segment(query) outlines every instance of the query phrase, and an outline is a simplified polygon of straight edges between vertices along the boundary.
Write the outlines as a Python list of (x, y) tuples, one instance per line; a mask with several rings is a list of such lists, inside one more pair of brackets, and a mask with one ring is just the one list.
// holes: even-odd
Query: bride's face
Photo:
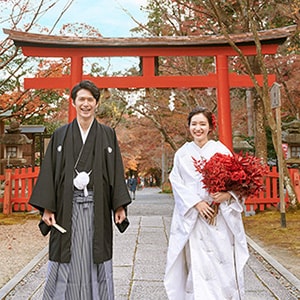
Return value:
[(208, 134), (210, 129), (208, 119), (201, 113), (194, 115), (191, 119), (190, 125), (189, 128), (191, 134), (193, 138), (195, 143), (202, 147), (208, 140)]

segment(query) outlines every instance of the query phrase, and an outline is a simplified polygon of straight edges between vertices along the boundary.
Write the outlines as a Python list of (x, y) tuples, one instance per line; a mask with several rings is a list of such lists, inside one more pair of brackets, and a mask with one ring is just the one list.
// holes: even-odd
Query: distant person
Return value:
[[(107, 300), (114, 300), (114, 295), (112, 256), (112, 238), (113, 234), (112, 221), (112, 215), (116, 224), (120, 224), (126, 219), (126, 207), (132, 202), (125, 183), (123, 165), (115, 131), (111, 128), (97, 122), (95, 118), (95, 112), (100, 96), (100, 92), (93, 82), (85, 80), (75, 85), (70, 93), (76, 113), (74, 121), (56, 130), (51, 138), (40, 173), (29, 203), (42, 212), (42, 228), (51, 229), (49, 248), (49, 257), (48, 272), (44, 291), (43, 299), (88, 300), (96, 299)], [(67, 231), (63, 233), (56, 229), (57, 224)]]
[(133, 174), (129, 180), (129, 189), (131, 193), (132, 197), (132, 200), (135, 200), (135, 196), (137, 187), (137, 180)]
[(143, 190), (145, 186), (145, 181), (143, 177), (140, 177), (140, 181), (141, 189)]
[(151, 175), (149, 179), (150, 187), (154, 186), (153, 185), (153, 177)]
[[(219, 141), (208, 140), (208, 136), (215, 128), (214, 115), (207, 109), (200, 106), (191, 111), (188, 117), (188, 125), (193, 141), (185, 143), (175, 154), (173, 167), (170, 176), (175, 202), (169, 242), (166, 271), (164, 282), (169, 300), (223, 300), (227, 299), (240, 300), (244, 294), (244, 283), (243, 270), (248, 258), (248, 249), (241, 215), (243, 207), (241, 202), (233, 191), (218, 192), (209, 195), (201, 180), (201, 175), (195, 169), (192, 157), (198, 160), (202, 158), (209, 160), (215, 153), (230, 154), (230, 150)], [(215, 215), (211, 205), (212, 201), (220, 204), (218, 214)], [(215, 223), (209, 222), (215, 217)]]

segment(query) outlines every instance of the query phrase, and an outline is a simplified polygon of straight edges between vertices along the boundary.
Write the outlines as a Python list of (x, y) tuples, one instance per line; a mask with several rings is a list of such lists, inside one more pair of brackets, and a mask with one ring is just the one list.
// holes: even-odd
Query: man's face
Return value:
[(73, 103), (74, 108), (75, 107), (77, 114), (77, 118), (79, 118), (87, 120), (93, 118), (94, 118), (97, 105), (96, 99), (93, 96), (90, 91), (85, 89), (82, 89), (77, 92), (77, 95)]

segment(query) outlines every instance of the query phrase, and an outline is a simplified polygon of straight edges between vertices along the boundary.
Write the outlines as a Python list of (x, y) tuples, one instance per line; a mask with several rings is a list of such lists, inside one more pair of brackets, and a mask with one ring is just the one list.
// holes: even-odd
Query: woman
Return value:
[[(231, 154), (230, 150), (219, 141), (208, 140), (208, 135), (215, 129), (215, 120), (213, 114), (205, 108), (197, 107), (188, 115), (188, 125), (193, 141), (185, 143), (176, 153), (174, 159), (174, 165), (170, 177), (175, 201), (175, 205), (171, 227), (165, 278), (165, 285), (169, 300), (199, 300), (242, 299), (244, 292), (243, 269), (248, 258), (248, 250), (241, 215), (243, 208), (239, 200), (232, 191), (209, 194), (203, 186), (201, 174), (195, 171), (193, 158), (209, 160), (215, 153)], [(214, 211), (210, 206), (211, 202), (220, 203), (217, 216), (215, 216), (215, 222), (210, 222), (214, 216)]]

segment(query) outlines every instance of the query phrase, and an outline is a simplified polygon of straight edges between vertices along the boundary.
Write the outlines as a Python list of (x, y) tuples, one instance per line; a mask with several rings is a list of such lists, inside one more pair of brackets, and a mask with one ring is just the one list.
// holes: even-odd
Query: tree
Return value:
[[(272, 138), (275, 149), (278, 149), (277, 130), (276, 121), (273, 113), (271, 107), (268, 83), (267, 81), (268, 67), (262, 54), (261, 49), (261, 44), (259, 38), (258, 32), (260, 28), (259, 25), (264, 27), (263, 17), (256, 10), (255, 2), (250, 3), (254, 6), (250, 6), (248, 1), (247, 3), (240, 1), (235, 1), (238, 7), (241, 12), (248, 12), (243, 16), (247, 17), (247, 23), (249, 24), (249, 28), (254, 37), (257, 51), (257, 56), (256, 56), (258, 68), (263, 75), (264, 81), (262, 86), (259, 85), (255, 78), (255, 73), (251, 64), (251, 63), (229, 36), (229, 30), (232, 23), (227, 23), (223, 20), (228, 20), (224, 16), (222, 3), (217, 3), (214, 1), (207, 1), (209, 4), (207, 8), (213, 10), (214, 17), (217, 21), (221, 31), (227, 39), (229, 43), (237, 52), (248, 74), (253, 81), (254, 87), (259, 99), (258, 103), (262, 102), (262, 108), (268, 124), (271, 130)], [(284, 159), (282, 159), (283, 163), (284, 179), (286, 188), (288, 190), (292, 205), (296, 205), (297, 199), (289, 175), (286, 164)], [(294, 13), (295, 21), (298, 21), (299, 4), (291, 0), (290, 5), (296, 9)], [(277, 3), (270, 3), (269, 1), (263, 2), (262, 0), (260, 8), (265, 6), (267, 12), (269, 5), (274, 5)], [(293, 36), (297, 37), (299, 33), (298, 29)], [(289, 19), (289, 16), (284, 15), (281, 17)], [(276, 15), (275, 17), (274, 16), (276, 22)]]
[[(273, 144), (277, 146), (276, 129), (276, 124), (270, 104), (269, 89), (267, 82), (267, 74), (271, 68), (268, 62), (273, 59), (262, 55), (261, 49), (261, 45), (258, 34), (259, 30), (285, 26), (292, 24), (296, 24), (297, 28), (289, 43), (289, 52), (293, 55), (297, 54), (299, 42), (299, 1), (285, 1), (281, 3), (278, 1), (210, 1), (182, 1), (178, 0), (170, 1), (152, 0), (144, 9), (149, 12), (149, 21), (147, 25), (142, 27), (140, 26), (134, 30), (139, 31), (146, 29), (146, 34), (155, 35), (171, 35), (220, 34), (224, 35), (227, 39), (228, 43), (235, 49), (238, 54), (237, 58), (232, 60), (231, 63), (233, 70), (248, 74), (253, 81), (254, 87), (257, 111), (257, 116), (261, 116), (263, 121), (260, 124), (256, 123), (256, 132), (262, 132), (261, 136), (266, 140), (265, 125), (267, 124), (271, 129)], [(247, 57), (243, 53), (231, 38), (230, 33), (250, 32), (253, 34), (257, 51), (257, 57)], [(296, 204), (296, 198), (285, 165), (285, 183), (288, 190), (292, 204)], [(264, 80), (263, 86), (260, 87), (254, 75), (258, 73), (263, 74)], [(259, 152), (257, 155), (266, 159), (266, 141), (263, 149), (258, 148)], [(289, 94), (290, 103), (295, 108), (297, 100), (292, 99), (291, 94)], [(295, 117), (300, 112), (295, 109)], [(277, 72), (281, 68), (277, 68)]]
[[(1, 99), (0, 112), (10, 112), (10, 117), (24, 121), (34, 116), (46, 115), (49, 111), (50, 98), (49, 95), (45, 96), (45, 92), (25, 90), (23, 87), (23, 77), (29, 75), (34, 72), (37, 67), (38, 60), (34, 58), (23, 57), (20, 49), (16, 47), (10, 39), (6, 38), (1, 41), (0, 56), (1, 54), (0, 69), (2, 75), (0, 81), (0, 93)], [(29, 0), (14, 0), (8, 1), (0, 0), (1, 10), (1, 14), (8, 17), (2, 20), (0, 24), (15, 30), (21, 29), (25, 31), (37, 30), (40, 32), (46, 32), (50, 34), (54, 29), (58, 21), (72, 4), (73, 0), (69, 1), (56, 20), (53, 20), (53, 26), (51, 29), (41, 28), (38, 23), (39, 19), (48, 11), (56, 6), (58, 2), (57, 0), (43, 1), (38, 2)], [(7, 118), (3, 115), (2, 119)]]

